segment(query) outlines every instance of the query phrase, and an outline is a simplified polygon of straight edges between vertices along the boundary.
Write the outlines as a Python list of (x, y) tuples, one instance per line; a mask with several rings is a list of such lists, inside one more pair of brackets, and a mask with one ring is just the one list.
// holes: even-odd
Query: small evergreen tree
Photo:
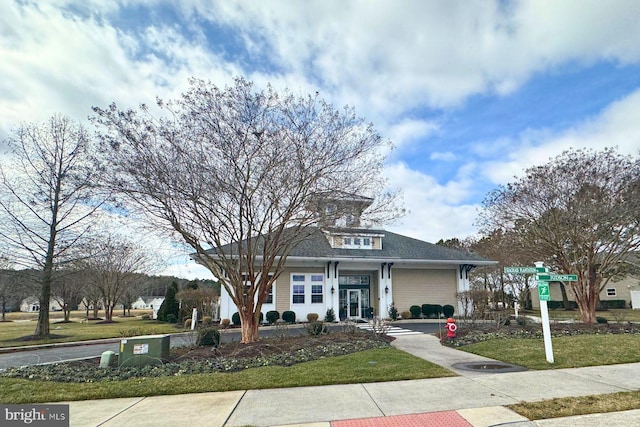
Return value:
[(168, 321), (173, 320), (173, 322), (177, 321), (179, 314), (179, 304), (176, 298), (176, 295), (178, 291), (178, 285), (174, 280), (169, 287), (166, 294), (165, 298), (158, 311), (158, 320), (163, 321)]

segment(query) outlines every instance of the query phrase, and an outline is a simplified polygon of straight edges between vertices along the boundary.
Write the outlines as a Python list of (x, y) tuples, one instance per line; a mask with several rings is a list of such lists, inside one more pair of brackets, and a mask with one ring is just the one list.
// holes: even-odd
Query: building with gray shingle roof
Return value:
[[(472, 254), (379, 229), (352, 228), (330, 226), (312, 229), (309, 236), (292, 249), (287, 258), (285, 271), (278, 276), (267, 302), (262, 308), (263, 313), (274, 309), (280, 313), (290, 310), (295, 312), (297, 320), (306, 320), (308, 313), (317, 313), (322, 319), (329, 308), (333, 309), (336, 317), (359, 319), (374, 316), (387, 317), (389, 308), (392, 302), (399, 312), (409, 310), (410, 305), (434, 304), (453, 305), (458, 313), (463, 309), (458, 301), (457, 294), (469, 289), (468, 272), (478, 265), (491, 265), (497, 263)], [(221, 299), (221, 318), (230, 318), (237, 309), (223, 288)], [(228, 254), (231, 246), (220, 248)]]

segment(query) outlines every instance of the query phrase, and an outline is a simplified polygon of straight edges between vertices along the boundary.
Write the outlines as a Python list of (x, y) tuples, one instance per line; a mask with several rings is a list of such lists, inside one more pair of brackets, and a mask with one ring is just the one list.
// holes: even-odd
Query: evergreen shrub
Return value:
[(442, 307), (442, 310), (445, 318), (448, 318), (453, 316), (454, 314), (454, 307), (451, 305), (447, 304)]
[(240, 316), (238, 312), (234, 312), (236, 313), (233, 313), (232, 318), (231, 320), (234, 325), (239, 326), (241, 323)]
[(273, 324), (280, 318), (280, 313), (277, 311), (273, 310), (266, 312), (266, 319), (268, 323), (272, 325)]
[(328, 308), (325, 315), (325, 322), (335, 322), (335, 313), (333, 309), (332, 308)]
[(291, 311), (284, 311), (282, 315), (282, 318), (285, 322), (290, 323), (295, 323), (296, 319), (296, 315), (295, 312)]
[(416, 305), (412, 305), (410, 308), (411, 318), (415, 318), (414, 319), (420, 318), (421, 314), (421, 306)]
[(199, 330), (197, 338), (197, 346), (212, 346), (217, 347), (220, 342), (220, 332), (215, 328), (204, 328)]

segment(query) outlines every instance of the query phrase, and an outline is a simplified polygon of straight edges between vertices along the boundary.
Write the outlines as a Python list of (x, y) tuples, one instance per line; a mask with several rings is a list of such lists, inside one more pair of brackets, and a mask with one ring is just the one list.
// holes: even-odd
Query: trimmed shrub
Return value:
[(398, 319), (398, 311), (393, 302), (392, 302), (390, 306), (389, 307), (389, 312), (388, 314), (392, 321), (393, 319), (394, 321)]
[(213, 324), (213, 320), (212, 317), (208, 316), (204, 316), (202, 322), (203, 327), (207, 327), (212, 325)]
[(282, 315), (282, 318), (285, 322), (290, 323), (295, 323), (296, 319), (296, 315), (295, 312), (291, 311), (284, 311)]
[(266, 319), (269, 324), (274, 324), (280, 317), (280, 313), (277, 311), (273, 310), (266, 312)]
[(429, 318), (432, 313), (433, 313), (432, 305), (430, 304), (422, 304), (421, 308), (421, 312), (424, 317)]
[(454, 312), (454, 307), (451, 305), (447, 304), (442, 307), (442, 310), (445, 318), (448, 318), (453, 316)]
[(261, 311), (259, 314), (259, 322), (261, 325), (264, 321), (264, 315)]
[(228, 328), (230, 325), (231, 324), (231, 320), (227, 318), (225, 318), (220, 320), (220, 326), (223, 328)]
[(326, 311), (325, 318), (325, 322), (335, 322), (335, 313), (333, 309), (331, 308), (330, 308)]
[(410, 311), (404, 311), (400, 313), (402, 314), (401, 315), (402, 319), (408, 319), (412, 317), (412, 315)]
[(185, 319), (184, 323), (183, 324), (184, 329), (190, 329), (191, 327), (192, 319)]
[(241, 324), (240, 316), (238, 312), (236, 312), (232, 315), (232, 319), (231, 320), (233, 324), (237, 326)]
[(553, 310), (564, 309), (564, 305), (562, 301), (553, 301), (551, 300), (547, 302), (547, 306), (549, 310)]
[(323, 322), (319, 321), (315, 321), (308, 323), (306, 326), (307, 333), (311, 336), (316, 336), (327, 333), (327, 329)]
[(596, 318), (596, 322), (599, 324), (608, 324), (608, 320), (607, 319), (603, 317), (597, 316)]
[(319, 315), (316, 313), (308, 313), (307, 316), (307, 321), (311, 322), (315, 322), (318, 321)]
[(416, 318), (420, 318), (421, 312), (421, 306), (414, 305), (410, 307), (411, 318), (418, 319)]
[(204, 328), (199, 330), (197, 338), (197, 346), (212, 346), (217, 347), (220, 342), (220, 332), (215, 328)]
[(607, 309), (622, 309), (626, 308), (626, 301), (624, 300), (605, 300), (601, 301), (602, 308)]
[(433, 307), (433, 312), (436, 318), (440, 318), (443, 313), (443, 306), (439, 304), (434, 304)]
[(151, 320), (152, 316), (149, 314), (146, 313), (141, 316), (141, 320)]

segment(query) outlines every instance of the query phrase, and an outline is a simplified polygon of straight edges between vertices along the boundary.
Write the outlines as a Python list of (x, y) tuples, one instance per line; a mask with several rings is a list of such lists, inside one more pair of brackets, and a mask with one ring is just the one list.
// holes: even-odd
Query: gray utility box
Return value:
[(120, 343), (120, 349), (118, 361), (119, 366), (135, 366), (160, 365), (168, 360), (170, 351), (170, 335), (148, 335), (122, 339)]

